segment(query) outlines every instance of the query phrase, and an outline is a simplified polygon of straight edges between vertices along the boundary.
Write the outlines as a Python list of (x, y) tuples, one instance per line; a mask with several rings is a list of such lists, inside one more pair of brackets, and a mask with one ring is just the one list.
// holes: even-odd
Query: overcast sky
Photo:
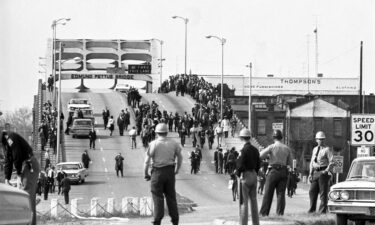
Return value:
[[(224, 46), (224, 73), (237, 75), (250, 73), (245, 65), (253, 61), (253, 75), (263, 77), (269, 74), (279, 77), (307, 77), (307, 65), (309, 65), (310, 77), (315, 76), (315, 43), (314, 28), (318, 23), (319, 71), (326, 77), (359, 77), (359, 63), (360, 41), (364, 41), (364, 88), (367, 93), (374, 92), (375, 52), (375, 1), (369, 0), (354, 1), (302, 0), (239, 0), (235, 1), (213, 0), (149, 0), (68, 0), (64, 1), (46, 0), (0, 0), (0, 109), (5, 111), (24, 106), (32, 107), (33, 99), (37, 89), (37, 79), (44, 77), (39, 74), (39, 57), (45, 57), (48, 38), (52, 36), (51, 24), (54, 19), (63, 18), (71, 18), (70, 22), (64, 26), (57, 26), (57, 38), (127, 39), (138, 40), (157, 38), (164, 41), (163, 52), (165, 59), (163, 70), (164, 78), (172, 74), (184, 72), (184, 25), (182, 20), (173, 20), (171, 16), (176, 15), (189, 18), (188, 29), (187, 69), (198, 74), (221, 74), (221, 47), (218, 40), (206, 39), (205, 35), (215, 35), (226, 38), (227, 42)], [(76, 86), (79, 81), (63, 81), (64, 86)], [(88, 86), (97, 84), (88, 82)]]

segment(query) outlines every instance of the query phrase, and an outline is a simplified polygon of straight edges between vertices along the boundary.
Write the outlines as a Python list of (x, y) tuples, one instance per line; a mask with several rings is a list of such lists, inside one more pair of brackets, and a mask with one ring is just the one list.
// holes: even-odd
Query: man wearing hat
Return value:
[(13, 132), (9, 132), (3, 131), (2, 136), (2, 143), (4, 148), (5, 162), (4, 167), (5, 179), (5, 183), (10, 185), (9, 181), (11, 178), (13, 166), (16, 170), (17, 176), (17, 187), (24, 190), (29, 194), (31, 206), (32, 214), (32, 225), (36, 225), (36, 200), (37, 182), (40, 170), (40, 166), (38, 161), (33, 154), (33, 150), (26, 140), (22, 138), (19, 134)]
[(286, 145), (281, 142), (283, 136), (281, 130), (274, 130), (273, 134), (274, 144), (269, 145), (269, 146), (260, 152), (260, 158), (263, 159), (269, 157), (269, 172), (266, 179), (265, 188), (262, 205), (259, 213), (263, 216), (268, 216), (271, 206), (274, 193), (276, 189), (277, 199), (277, 204), (276, 211), (277, 215), (283, 215), (285, 208), (285, 195), (287, 182), (288, 170), (288, 166), (292, 169), (292, 156), (291, 149)]
[[(179, 217), (177, 205), (175, 185), (175, 175), (179, 172), (182, 162), (181, 146), (173, 140), (167, 138), (168, 126), (164, 123), (160, 123), (154, 128), (158, 138), (150, 143), (146, 152), (144, 167), (145, 178), (147, 181), (151, 179), (151, 191), (154, 204), (154, 219), (153, 224), (157, 225), (161, 224), (161, 221), (164, 216), (164, 196), (165, 196), (170, 217), (173, 225), (177, 225), (179, 222)], [(150, 177), (149, 173), (150, 161), (151, 163), (152, 171)], [(177, 165), (176, 162), (176, 157), (177, 159)]]
[(240, 179), (240, 225), (248, 225), (248, 202), (250, 201), (251, 208), (252, 224), (255, 225), (259, 225), (259, 220), (257, 200), (257, 174), (259, 170), (260, 166), (260, 160), (259, 153), (258, 149), (251, 145), (250, 141), (251, 137), (251, 133), (249, 129), (244, 128), (240, 131), (239, 135), (240, 139), (244, 144), (238, 159), (237, 158), (237, 163), (236, 174)]
[(326, 213), (327, 211), (328, 196), (329, 188), (330, 172), (332, 168), (333, 164), (332, 160), (333, 156), (331, 149), (327, 146), (324, 143), (326, 137), (323, 131), (318, 131), (316, 134), (316, 141), (318, 145), (313, 149), (310, 165), (309, 181), (311, 182), (309, 193), (310, 201), (310, 208), (307, 213), (313, 213), (316, 211), (317, 199), (319, 192), (320, 194), (320, 200), (319, 213)]

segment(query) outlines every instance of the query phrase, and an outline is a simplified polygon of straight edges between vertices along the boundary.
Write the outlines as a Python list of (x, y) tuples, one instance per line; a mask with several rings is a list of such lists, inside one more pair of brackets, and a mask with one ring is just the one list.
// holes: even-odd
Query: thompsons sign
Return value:
[[(358, 94), (359, 88), (359, 78), (309, 78), (271, 77), (252, 77), (252, 95), (268, 96), (284, 94), (291, 94), (304, 95), (310, 92), (311, 94), (318, 95), (354, 95)], [(238, 76), (224, 76), (224, 83), (228, 84), (229, 88), (235, 88), (235, 95), (240, 96), (249, 96), (249, 77), (245, 77), (236, 75)], [(220, 76), (213, 75), (215, 76), (206, 75), (202, 77), (213, 84), (217, 84), (221, 82)]]

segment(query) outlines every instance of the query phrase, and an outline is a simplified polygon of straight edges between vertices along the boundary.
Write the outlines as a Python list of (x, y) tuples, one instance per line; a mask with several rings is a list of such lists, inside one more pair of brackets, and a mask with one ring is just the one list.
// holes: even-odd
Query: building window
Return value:
[(258, 135), (266, 135), (266, 119), (258, 119), (258, 126), (257, 131)]
[(301, 119), (294, 119), (294, 117), (291, 121), (291, 129), (290, 131), (293, 139), (296, 140), (300, 140), (300, 126), (299, 126), (301, 121), (299, 120)]
[(338, 137), (342, 137), (343, 130), (342, 125), (342, 119), (334, 119), (334, 136)]
[(319, 131), (323, 131), (323, 122), (322, 118), (315, 118), (314, 121), (314, 125), (315, 133)]

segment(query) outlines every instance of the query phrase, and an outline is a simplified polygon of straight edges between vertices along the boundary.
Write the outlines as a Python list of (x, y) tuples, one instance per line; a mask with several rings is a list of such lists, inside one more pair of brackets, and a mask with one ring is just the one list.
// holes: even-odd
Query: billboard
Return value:
[[(251, 86), (252, 90), (252, 95), (267, 96), (271, 96), (283, 94), (305, 95), (309, 92), (314, 95), (355, 95), (359, 93), (359, 78), (324, 78), (316, 77), (312, 78), (296, 77), (253, 77)], [(234, 76), (224, 76), (224, 83), (228, 84), (229, 88), (235, 88), (235, 96), (249, 96), (249, 77), (245, 77), (241, 75), (236, 75)], [(203, 78), (209, 82), (216, 84), (221, 83), (221, 76), (217, 75), (202, 75)]]

